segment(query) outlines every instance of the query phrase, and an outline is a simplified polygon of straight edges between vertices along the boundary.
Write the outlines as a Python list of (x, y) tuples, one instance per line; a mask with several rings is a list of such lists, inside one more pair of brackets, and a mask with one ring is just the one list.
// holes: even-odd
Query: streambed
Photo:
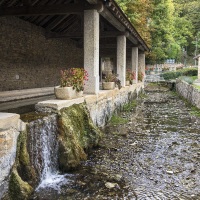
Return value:
[(190, 108), (186, 107), (185, 103), (175, 95), (164, 88), (153, 88), (149, 87), (146, 92), (148, 96), (137, 100), (137, 107), (128, 112), (119, 113), (123, 118), (128, 119), (128, 123), (121, 125), (114, 125), (110, 124), (104, 129), (105, 135), (100, 143), (98, 148), (93, 149), (90, 153), (87, 161), (81, 163), (81, 165), (77, 170), (63, 176), (65, 180), (63, 185), (55, 184), (55, 190), (53, 184), (51, 187), (41, 188), (30, 199), (63, 200), (75, 200), (116, 199), (161, 200), (200, 200), (200, 118), (190, 115)]

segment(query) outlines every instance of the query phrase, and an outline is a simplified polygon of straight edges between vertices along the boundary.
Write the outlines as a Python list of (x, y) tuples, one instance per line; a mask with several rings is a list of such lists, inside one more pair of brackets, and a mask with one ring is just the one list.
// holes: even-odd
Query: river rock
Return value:
[(105, 185), (108, 189), (117, 188), (119, 188), (119, 185), (116, 183), (106, 182)]

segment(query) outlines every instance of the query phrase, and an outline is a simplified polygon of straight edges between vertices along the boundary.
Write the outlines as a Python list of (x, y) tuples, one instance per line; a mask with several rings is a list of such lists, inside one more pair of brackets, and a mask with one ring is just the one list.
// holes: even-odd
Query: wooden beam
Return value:
[(97, 0), (86, 0), (91, 4), (97, 4)]
[(115, 37), (123, 35), (126, 35), (127, 33), (127, 32), (113, 31), (102, 31), (104, 32), (100, 32), (100, 38), (106, 38)]
[(130, 34), (129, 35), (127, 38), (135, 45), (139, 44), (138, 43), (138, 40), (135, 38)]
[(45, 5), (29, 6), (11, 7), (5, 8), (1, 7), (0, 10), (0, 16), (26, 16), (45, 15), (59, 15), (72, 14), (76, 14), (83, 13), (84, 10), (87, 10), (94, 9), (98, 11), (101, 11), (103, 7), (103, 4), (101, 3), (93, 5), (73, 4), (69, 4), (55, 5)]
[(53, 22), (49, 23), (47, 27), (46, 28), (47, 30), (51, 30), (55, 28), (57, 26), (70, 15), (63, 15), (65, 16), (61, 15), (63, 16), (58, 16)]
[[(100, 49), (117, 49), (117, 44), (104, 44), (100, 43)], [(126, 46), (126, 49), (130, 49), (133, 47), (131, 46)]]
[(22, 0), (23, 5), (26, 6), (30, 6), (31, 5), (31, 1), (29, 0)]
[[(71, 33), (59, 33), (51, 32), (47, 31), (46, 37), (49, 38), (83, 38), (83, 33), (79, 32)], [(111, 38), (123, 35), (128, 35), (128, 33), (127, 32), (113, 31), (103, 31), (105, 32), (100, 32), (100, 38)], [(47, 30), (49, 30), (48, 27)]]
[(113, 15), (105, 6), (104, 9), (100, 14), (108, 21), (110, 22), (108, 23), (111, 23), (114, 27), (120, 31), (124, 32), (126, 30), (122, 23), (119, 22)]
[(46, 33), (46, 37), (47, 39), (52, 38), (83, 38), (83, 33), (79, 32), (69, 33), (59, 33), (51, 32), (47, 31)]

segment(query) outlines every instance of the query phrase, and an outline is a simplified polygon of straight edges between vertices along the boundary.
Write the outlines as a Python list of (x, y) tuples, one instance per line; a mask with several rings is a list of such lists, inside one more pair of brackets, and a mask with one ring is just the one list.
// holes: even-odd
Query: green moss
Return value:
[(17, 149), (15, 165), (14, 165), (16, 168), (18, 172), (18, 173), (23, 180), (23, 181), (27, 181), (29, 184), (33, 186), (36, 185), (37, 181), (36, 173), (30, 162), (30, 159), (29, 154), (27, 148), (27, 132), (25, 131), (26, 132), (21, 132), (19, 136), (18, 135)]
[(9, 196), (10, 200), (15, 200), (28, 199), (28, 198), (33, 191), (33, 187), (35, 186), (37, 181), (36, 174), (34, 169), (31, 165), (29, 155), (27, 149), (27, 132), (21, 132), (19, 136), (18, 137), (17, 146), (16, 159), (12, 170), (11, 175), (9, 182)]
[(31, 194), (33, 191), (33, 189), (28, 183), (24, 182), (18, 174), (16, 170), (13, 170), (13, 171), (10, 178), (9, 189), (9, 195), (12, 200), (24, 200), (28, 199)]
[(121, 117), (117, 115), (113, 115), (110, 121), (111, 126), (112, 125), (115, 125), (124, 124), (128, 122), (128, 120)]
[(47, 113), (41, 113), (31, 112), (29, 113), (21, 114), (20, 117), (21, 120), (25, 122), (30, 122), (35, 120), (40, 119), (48, 115)]
[(75, 104), (67, 108), (61, 109), (58, 122), (59, 130), (59, 166), (62, 171), (66, 171), (74, 168), (78, 166), (81, 160), (85, 160), (87, 157), (85, 150), (97, 145), (100, 139), (102, 134), (100, 130), (94, 125), (90, 117), (85, 105), (81, 104)]

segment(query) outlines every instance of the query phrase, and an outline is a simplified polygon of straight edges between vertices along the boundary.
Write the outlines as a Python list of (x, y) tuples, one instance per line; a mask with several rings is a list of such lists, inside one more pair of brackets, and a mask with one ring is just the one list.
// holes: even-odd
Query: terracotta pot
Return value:
[(104, 90), (113, 90), (115, 87), (115, 82), (103, 82), (102, 85)]
[(57, 99), (67, 100), (72, 99), (77, 97), (76, 92), (73, 88), (74, 87), (63, 87), (57, 86), (54, 88), (54, 92)]

